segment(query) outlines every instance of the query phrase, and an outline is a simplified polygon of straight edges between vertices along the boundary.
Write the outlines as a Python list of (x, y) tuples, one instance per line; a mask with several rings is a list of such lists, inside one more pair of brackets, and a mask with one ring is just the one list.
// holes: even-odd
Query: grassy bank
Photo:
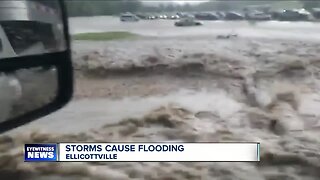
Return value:
[(106, 32), (88, 33), (84, 33), (76, 34), (72, 36), (72, 39), (77, 40), (85, 40), (102, 41), (116, 40), (127, 39), (131, 39), (137, 37), (139, 35), (128, 32), (124, 32), (118, 31), (116, 32)]

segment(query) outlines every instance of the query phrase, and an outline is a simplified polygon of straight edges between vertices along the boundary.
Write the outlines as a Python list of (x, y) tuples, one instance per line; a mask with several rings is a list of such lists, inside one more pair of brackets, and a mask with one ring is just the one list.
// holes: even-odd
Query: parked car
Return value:
[(272, 20), (272, 16), (269, 14), (267, 14), (263, 12), (258, 11), (254, 11), (252, 12), (248, 12), (246, 15), (246, 19), (249, 20), (264, 21), (268, 20)]
[(181, 18), (186, 18), (193, 17), (195, 16), (189, 13), (183, 13), (179, 12), (175, 15), (178, 15), (180, 19)]
[(122, 22), (136, 22), (140, 20), (139, 17), (136, 16), (136, 15), (129, 13), (124, 13), (126, 14), (121, 14), (120, 19)]
[(244, 16), (239, 13), (233, 12), (227, 12), (225, 15), (224, 19), (227, 20), (243, 20), (246, 18)]
[(219, 11), (217, 12), (216, 13), (220, 20), (221, 18), (221, 20), (225, 19), (226, 13), (224, 12)]
[(136, 14), (137, 17), (141, 19), (148, 19), (148, 16), (145, 14)]
[(168, 15), (168, 17), (167, 15), (168, 19), (177, 19), (181, 18), (177, 15)]
[(147, 19), (152, 20), (154, 20), (158, 18), (156, 15), (149, 14), (147, 17)]
[(273, 20), (279, 20), (280, 16), (284, 13), (285, 10), (279, 10), (275, 11), (271, 11), (270, 13)]
[(219, 16), (213, 13), (196, 13), (195, 16), (196, 19), (201, 20), (219, 20)]
[(176, 24), (173, 25), (178, 26), (199, 26), (203, 25), (200, 21), (196, 21), (195, 18), (191, 17), (187, 17), (189, 18), (184, 18), (174, 23)]
[(159, 19), (167, 19), (168, 17), (169, 16), (162, 14), (164, 15), (159, 15)]
[(301, 13), (301, 15), (306, 17), (306, 20), (312, 20), (313, 16), (311, 12), (310, 12), (305, 9), (297, 9), (296, 11), (300, 12), (299, 13), (300, 15)]
[(301, 10), (284, 10), (283, 13), (280, 14), (278, 18), (278, 20), (283, 21), (303, 21), (310, 20), (311, 13)]

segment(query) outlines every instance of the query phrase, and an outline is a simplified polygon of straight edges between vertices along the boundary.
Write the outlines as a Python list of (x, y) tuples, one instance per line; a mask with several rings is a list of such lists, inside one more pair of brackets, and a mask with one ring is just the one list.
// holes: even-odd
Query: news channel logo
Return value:
[(25, 156), (25, 160), (26, 162), (35, 161), (40, 161), (44, 162), (53, 161), (58, 161), (58, 145), (56, 144), (25, 144), (24, 150)]

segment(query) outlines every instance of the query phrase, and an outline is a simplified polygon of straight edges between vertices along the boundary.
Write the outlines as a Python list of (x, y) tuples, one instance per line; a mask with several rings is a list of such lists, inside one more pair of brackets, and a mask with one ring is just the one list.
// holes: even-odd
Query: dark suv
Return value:
[(227, 12), (225, 15), (224, 19), (227, 20), (243, 20), (246, 18), (244, 16), (238, 13), (234, 12)]
[(196, 13), (195, 16), (196, 19), (201, 20), (219, 20), (219, 16), (213, 13)]
[(310, 14), (308, 13), (302, 13), (296, 10), (285, 10), (280, 14), (278, 16), (278, 20), (283, 21), (303, 21), (310, 20)]

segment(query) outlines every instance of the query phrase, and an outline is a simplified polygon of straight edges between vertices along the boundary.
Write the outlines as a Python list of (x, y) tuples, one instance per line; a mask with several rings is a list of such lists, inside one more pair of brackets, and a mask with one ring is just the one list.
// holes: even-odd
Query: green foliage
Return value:
[(110, 15), (119, 14), (123, 12), (134, 12), (138, 11), (141, 6), (142, 6), (140, 1), (138, 0), (112, 0), (114, 1), (104, 0), (67, 0), (65, 1), (66, 3), (69, 17), (70, 16), (85, 16), (106, 15)]
[(90, 33), (82, 33), (74, 35), (71, 37), (75, 40), (84, 40), (101, 41), (116, 40), (132, 38), (139, 36), (137, 35), (132, 33), (126, 32), (117, 31), (115, 32), (108, 32)]
[(187, 4), (182, 5), (170, 3), (159, 3), (155, 6), (151, 6), (151, 1), (148, 6), (142, 3), (143, 0), (65, 0), (67, 7), (69, 16), (84, 16), (107, 15), (117, 15), (124, 12), (155, 12), (159, 13), (159, 12), (196, 11), (214, 11), (243, 10), (246, 6), (255, 5), (270, 5), (272, 9), (285, 8), (291, 9), (292, 8), (300, 8), (303, 6), (309, 10), (315, 7), (320, 7), (320, 0), (286, 0), (282, 1), (250, 0), (213, 0), (199, 4), (195, 5)]

